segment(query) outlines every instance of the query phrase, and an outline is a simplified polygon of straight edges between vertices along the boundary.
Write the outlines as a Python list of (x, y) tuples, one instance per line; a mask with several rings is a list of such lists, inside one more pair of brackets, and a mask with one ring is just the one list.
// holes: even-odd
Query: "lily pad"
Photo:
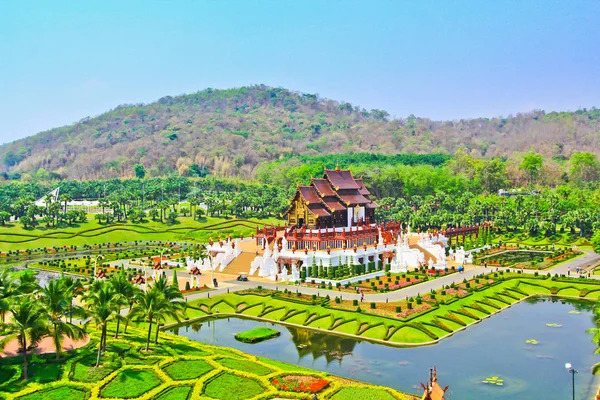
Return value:
[(489, 377), (482, 381), (482, 383), (491, 385), (502, 386), (504, 385), (504, 380), (499, 378), (498, 376), (491, 376), (493, 377)]
[(580, 314), (580, 312), (576, 310), (573, 310), (569, 311), (569, 314), (573, 314), (578, 315)]
[(534, 339), (529, 339), (525, 341), (527, 342), (525, 343), (533, 345), (538, 345), (539, 343), (540, 342)]
[(547, 323), (546, 326), (551, 327), (562, 327), (562, 324), (552, 323)]

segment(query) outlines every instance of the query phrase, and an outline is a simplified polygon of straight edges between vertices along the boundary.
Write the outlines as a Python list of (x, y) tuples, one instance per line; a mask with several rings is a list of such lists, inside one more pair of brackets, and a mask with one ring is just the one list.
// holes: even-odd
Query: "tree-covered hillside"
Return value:
[(391, 119), (387, 112), (380, 110), (367, 111), (351, 104), (322, 99), (318, 95), (297, 93), (284, 89), (260, 85), (227, 90), (208, 89), (197, 93), (173, 97), (168, 96), (149, 104), (125, 105), (93, 118), (86, 118), (72, 125), (53, 129), (0, 147), (0, 171), (15, 175), (20, 174), (81, 179), (132, 177), (136, 174), (135, 163), (144, 166), (145, 171), (138, 167), (138, 175), (157, 176), (177, 174), (183, 176), (202, 176), (208, 173), (227, 177), (236, 176), (247, 178), (255, 176), (258, 164), (296, 155), (312, 156), (336, 153), (369, 152), (391, 155), (401, 153), (433, 153), (454, 154), (461, 146), (473, 157), (501, 157), (533, 149), (547, 156), (567, 158), (575, 151), (600, 152), (600, 110), (596, 109), (560, 113), (539, 111), (501, 118), (448, 121), (437, 121), (411, 116), (404, 119)]

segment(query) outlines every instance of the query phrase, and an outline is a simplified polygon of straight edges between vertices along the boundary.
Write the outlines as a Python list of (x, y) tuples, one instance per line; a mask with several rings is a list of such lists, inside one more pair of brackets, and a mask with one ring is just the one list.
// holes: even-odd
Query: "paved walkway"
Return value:
[[(434, 279), (391, 292), (372, 294), (365, 294), (363, 302), (381, 302), (402, 300), (408, 297), (413, 297), (430, 291), (439, 289), (444, 286), (460, 282), (464, 279), (468, 280), (480, 274), (492, 272), (496, 270), (517, 270), (509, 268), (483, 267), (482, 266), (469, 268), (463, 273), (456, 273)], [(255, 287), (259, 285), (266, 289), (280, 290), (287, 289), (309, 295), (315, 294), (324, 296), (328, 294), (332, 297), (341, 295), (344, 300), (360, 300), (360, 294), (308, 287), (269, 282), (239, 282), (230, 279), (228, 288), (220, 288), (212, 291), (186, 296), (188, 301), (198, 299), (210, 297)], [(547, 270), (537, 271), (541, 273), (564, 274), (570, 269), (571, 275), (575, 277), (575, 271), (577, 267), (587, 268), (595, 265), (600, 262), (600, 255), (590, 251), (584, 251), (584, 255)], [(526, 274), (534, 274), (536, 270), (522, 270)], [(600, 276), (591, 275), (592, 279), (600, 279)]]

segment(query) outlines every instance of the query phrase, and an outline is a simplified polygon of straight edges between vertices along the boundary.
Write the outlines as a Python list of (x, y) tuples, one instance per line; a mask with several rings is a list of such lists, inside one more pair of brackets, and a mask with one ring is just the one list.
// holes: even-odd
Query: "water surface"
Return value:
[[(576, 376), (577, 399), (593, 399), (597, 385), (591, 373), (591, 367), (600, 360), (600, 356), (593, 354), (595, 346), (584, 331), (593, 326), (593, 303), (539, 298), (520, 303), (435, 345), (413, 348), (398, 348), (301, 329), (275, 325), (281, 332), (280, 337), (256, 344), (240, 343), (234, 339), (234, 334), (259, 326), (274, 324), (239, 318), (221, 319), (192, 324), (173, 330), (178, 334), (201, 342), (236, 348), (245, 352), (307, 367), (371, 383), (393, 387), (404, 392), (420, 393), (420, 383), (427, 380), (429, 367), (437, 365), (440, 384), (449, 386), (448, 399), (461, 400), (500, 399), (523, 400), (563, 400), (571, 398), (571, 377), (563, 365), (569, 361), (579, 372)], [(497, 376), (504, 380), (504, 386), (492, 386), (481, 383), (486, 377)], [(538, 345), (526, 345), (527, 338), (539, 341)], [(546, 323), (557, 323), (562, 327), (548, 327)]]

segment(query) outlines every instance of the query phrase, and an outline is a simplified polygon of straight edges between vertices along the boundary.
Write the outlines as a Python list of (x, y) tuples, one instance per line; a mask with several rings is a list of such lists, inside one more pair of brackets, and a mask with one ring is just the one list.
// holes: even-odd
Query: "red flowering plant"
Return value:
[(325, 379), (317, 377), (301, 375), (288, 375), (286, 376), (273, 378), (271, 382), (278, 390), (294, 392), (315, 393), (319, 392), (329, 385), (329, 381)]

